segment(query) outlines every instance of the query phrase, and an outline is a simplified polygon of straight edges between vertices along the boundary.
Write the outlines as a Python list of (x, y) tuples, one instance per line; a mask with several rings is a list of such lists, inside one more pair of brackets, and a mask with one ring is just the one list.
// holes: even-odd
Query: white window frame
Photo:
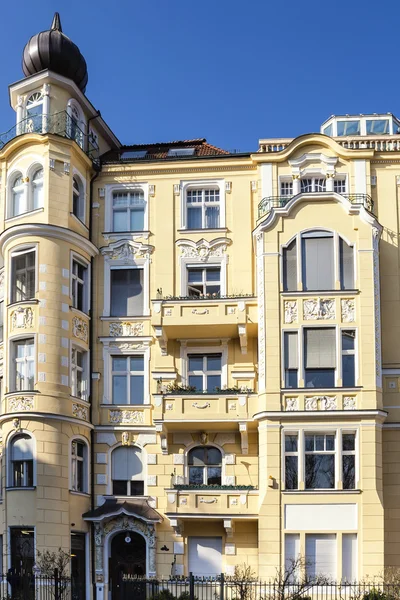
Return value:
[[(89, 352), (82, 346), (74, 342), (71, 346), (70, 359), (70, 371), (71, 393), (72, 396), (80, 400), (88, 402), (90, 394), (89, 362)], [(76, 394), (77, 390), (76, 385), (76, 373), (79, 369), (82, 373), (82, 381), (85, 381), (85, 391), (84, 396), (80, 397)], [(77, 352), (81, 352), (83, 355), (83, 367), (79, 367), (78, 365), (74, 363), (73, 356), (74, 351)]]
[[(82, 132), (82, 141), (81, 145), (75, 138), (73, 138), (80, 147), (85, 151), (85, 144), (86, 142), (85, 137), (87, 126), (87, 122), (80, 105), (74, 98), (70, 98), (67, 103), (67, 114), (69, 118), (74, 120), (79, 128)], [(78, 120), (73, 113), (74, 109), (78, 115)], [(70, 136), (72, 134), (71, 130), (67, 132)], [(71, 128), (71, 122), (67, 125)]]
[[(228, 346), (226, 341), (223, 341), (218, 347), (217, 345), (213, 346), (195, 347), (187, 346), (186, 343), (181, 340), (181, 373), (183, 384), (188, 385), (189, 377), (188, 369), (189, 363), (188, 354), (221, 354), (221, 388), (226, 387), (228, 382), (228, 365), (227, 361), (228, 355)], [(197, 393), (201, 395), (202, 391)], [(214, 394), (218, 396), (218, 393)]]
[(188, 369), (187, 373), (188, 381), (189, 382), (190, 375), (202, 377), (202, 389), (198, 393), (209, 391), (205, 385), (208, 376), (216, 375), (220, 375), (221, 379), (221, 387), (222, 385), (222, 352), (216, 352), (211, 354), (221, 355), (221, 371), (208, 371), (206, 365), (207, 361), (207, 357), (209, 354), (204, 353), (202, 361), (204, 367), (199, 371), (195, 371), (191, 372), (189, 369), (190, 353), (188, 353)]
[[(75, 435), (70, 441), (69, 448), (69, 470), (70, 474), (69, 481), (69, 492), (76, 494), (84, 494), (86, 495), (90, 493), (90, 462), (89, 458), (90, 454), (89, 447), (89, 441), (84, 437), (79, 435)], [(84, 444), (85, 449), (83, 460), (84, 467), (83, 470), (83, 476), (84, 490), (80, 491), (74, 489), (75, 480), (74, 482), (74, 470), (73, 466), (74, 458), (72, 451), (73, 443), (78, 442)], [(75, 474), (78, 472), (76, 470)]]
[(188, 268), (203, 267), (207, 266), (211, 267), (220, 268), (220, 296), (225, 296), (227, 293), (227, 274), (228, 256), (225, 252), (223, 257), (212, 257), (209, 262), (181, 256), (180, 259), (181, 279), (180, 286), (180, 296), (187, 296), (188, 286)]
[(187, 263), (186, 266), (186, 275), (187, 281), (186, 296), (189, 296), (189, 283), (188, 270), (191, 268), (202, 271), (202, 281), (201, 285), (203, 285), (203, 290), (206, 285), (205, 271), (209, 268), (218, 268), (220, 272), (219, 282), (210, 282), (210, 285), (219, 285), (220, 289), (219, 296), (223, 295), (222, 294), (222, 273), (221, 264), (216, 264), (216, 265), (205, 263), (207, 264), (201, 263), (202, 264), (196, 263), (191, 264)]
[[(147, 452), (144, 447), (137, 443), (133, 443), (128, 447), (133, 447), (141, 452), (142, 466), (142, 472), (144, 484), (144, 491), (143, 496), (148, 496), (147, 481), (148, 470), (147, 465)], [(112, 455), (113, 451), (117, 449), (123, 445), (119, 443), (109, 448), (108, 452), (107, 471), (107, 495), (113, 496), (113, 489), (112, 466)]]
[(344, 182), (344, 191), (340, 191), (340, 192), (337, 191), (333, 188), (334, 193), (343, 194), (347, 194), (349, 193), (348, 186), (348, 178), (347, 174), (343, 173), (336, 173), (333, 181), (333, 185), (334, 187), (336, 183), (345, 181)]
[[(134, 316), (150, 316), (149, 282), (149, 269), (150, 263), (149, 259), (136, 259), (135, 261), (126, 259), (111, 260), (108, 256), (105, 256), (104, 265), (104, 303), (103, 316), (109, 317), (111, 312), (111, 270), (130, 269), (143, 269), (143, 314)], [(114, 317), (118, 319), (120, 317)]]
[[(132, 375), (142, 375), (144, 381), (145, 373), (145, 357), (144, 353), (134, 352), (134, 353), (124, 356), (119, 355), (121, 354), (111, 355), (111, 387), (114, 375), (120, 376), (124, 376), (127, 381), (127, 400), (130, 400), (126, 404), (126, 406), (142, 406), (145, 402), (142, 404), (131, 403), (130, 379)], [(143, 371), (132, 371), (128, 368), (123, 371), (114, 371), (112, 364), (114, 358), (123, 358), (127, 360), (135, 356), (139, 356), (143, 357)], [(113, 402), (113, 389), (111, 389), (111, 399), (113, 405), (119, 405)], [(145, 399), (145, 384), (143, 380), (143, 399)]]
[[(283, 290), (284, 260), (284, 251), (295, 238), (296, 240), (297, 264), (297, 281), (298, 289), (288, 293), (299, 292), (303, 289), (302, 244), (303, 235), (311, 232), (332, 233), (333, 243), (334, 267), (334, 277), (335, 281), (340, 281), (340, 260), (339, 239), (341, 238), (349, 246), (353, 248), (353, 263), (354, 285), (356, 285), (358, 276), (357, 267), (357, 247), (356, 242), (350, 241), (347, 237), (340, 233), (331, 229), (322, 227), (311, 227), (300, 231), (286, 242), (281, 245), (280, 250), (280, 280), (281, 290)], [(348, 294), (349, 290), (338, 290)], [(329, 291), (321, 290), (322, 293), (329, 293)], [(314, 293), (319, 294), (318, 289)]]
[[(339, 375), (343, 383), (343, 380), (342, 357), (345, 355), (354, 355), (354, 359), (355, 365), (354, 369), (355, 385), (354, 387), (357, 387), (359, 374), (358, 369), (358, 327), (348, 327), (342, 326), (340, 329), (340, 363), (339, 367), (340, 371)], [(343, 337), (342, 335), (344, 331), (354, 331), (355, 335), (354, 340), (354, 350), (343, 350)]]
[[(7, 218), (12, 219), (16, 219), (21, 218), (28, 212), (28, 184), (26, 181), (26, 177), (24, 177), (24, 173), (19, 169), (15, 169), (9, 173), (7, 181)], [(22, 212), (18, 215), (14, 214), (13, 199), (13, 192), (15, 185), (15, 183), (20, 176), (22, 179), (22, 183), (17, 187), (21, 188), (22, 194), (22, 203), (24, 208)]]
[[(115, 343), (115, 339), (110, 339), (102, 340), (104, 344), (103, 350), (104, 372), (104, 388), (103, 403), (116, 408), (120, 407), (126, 409), (130, 407), (150, 405), (150, 387), (149, 383), (150, 373), (150, 345), (151, 341), (148, 337), (145, 340), (141, 339), (139, 343), (143, 343), (143, 348), (136, 350), (132, 350), (126, 349), (126, 342), (132, 343), (132, 338), (119, 338), (120, 346), (110, 346), (110, 342)], [(143, 405), (126, 404), (120, 405), (112, 403), (112, 356), (132, 356), (134, 355), (144, 355), (144, 401)]]
[[(32, 487), (36, 487), (37, 483), (37, 456), (36, 439), (34, 435), (29, 431), (25, 429), (20, 429), (20, 430), (12, 432), (9, 436), (7, 440), (6, 449), (6, 462), (7, 466), (6, 473), (6, 488), (14, 488), (13, 482), (12, 455), (12, 440), (22, 434), (27, 435), (31, 438), (32, 442), (33, 466), (33, 485)], [(31, 487), (25, 488), (17, 488), (20, 489), (31, 489)]]
[[(293, 180), (292, 176), (280, 176), (279, 179), (279, 185), (278, 196), (290, 198), (294, 196), (293, 184)], [(291, 189), (291, 193), (283, 193), (283, 189), (282, 189), (284, 185)]]
[[(219, 202), (220, 210), (218, 230), (226, 228), (226, 202), (225, 179), (215, 179), (213, 180), (197, 180), (193, 181), (183, 180), (180, 183), (181, 219), (181, 229), (188, 229), (187, 224), (187, 191), (193, 189), (200, 189), (219, 188)], [(189, 231), (212, 231), (215, 229), (211, 229), (203, 228), (205, 229), (193, 230)]]
[[(39, 133), (45, 132), (45, 126), (47, 114), (46, 116), (45, 111), (45, 104), (44, 99), (43, 90), (35, 90), (30, 93), (26, 98), (24, 106), (24, 118), (23, 116), (24, 128), (20, 133), (30, 133), (27, 129), (27, 125), (28, 113), (29, 108), (34, 108), (41, 105), (42, 107), (42, 132)], [(37, 94), (39, 94), (39, 99), (29, 104), (30, 99)]]
[[(125, 239), (132, 235), (139, 238), (139, 233), (148, 232), (149, 230), (149, 183), (145, 182), (141, 182), (139, 183), (130, 183), (110, 184), (105, 186), (105, 196), (106, 200), (105, 215), (105, 229), (106, 233), (112, 233), (112, 239)], [(116, 192), (131, 192), (143, 191), (144, 197), (144, 219), (143, 232), (113, 232), (113, 194)]]
[[(189, 483), (189, 452), (195, 448), (202, 446), (199, 442), (194, 442), (185, 447), (184, 453), (184, 479), (187, 485)], [(222, 447), (212, 442), (207, 442), (206, 446), (213, 447), (217, 448), (221, 453), (221, 485), (226, 485), (226, 453)]]
[[(327, 190), (327, 179), (326, 174), (316, 175), (309, 175), (305, 173), (301, 175), (300, 180), (300, 193), (306, 194), (309, 193), (319, 193), (326, 192)], [(311, 180), (311, 187), (312, 187), (311, 191), (302, 191), (301, 186), (302, 186), (302, 182), (306, 180)], [(317, 186), (321, 180), (325, 180), (325, 188), (324, 190), (316, 189)]]
[[(360, 478), (360, 428), (357, 424), (354, 427), (329, 425), (318, 425), (306, 424), (302, 426), (283, 426), (281, 433), (281, 447), (285, 449), (285, 435), (298, 435), (298, 489), (285, 491), (296, 493), (305, 489), (305, 434), (316, 435), (320, 434), (329, 435), (335, 435), (335, 484), (333, 488), (326, 488), (308, 489), (308, 491), (318, 494), (331, 490), (342, 490), (343, 462), (342, 458), (343, 454), (352, 453), (347, 451), (343, 453), (342, 446), (342, 434), (355, 434), (355, 450), (353, 453), (355, 456), (355, 490), (358, 489)], [(285, 489), (285, 452), (281, 452), (281, 461), (282, 488)]]
[[(8, 390), (14, 393), (35, 391), (35, 386), (38, 380), (37, 377), (37, 353), (36, 334), (29, 334), (25, 333), (12, 337), (9, 341), (9, 355), (12, 359), (8, 369)], [(16, 367), (17, 363), (15, 357), (15, 343), (23, 341), (24, 340), (33, 340), (33, 360), (29, 361), (25, 360), (25, 364), (28, 362), (33, 362), (34, 381), (32, 390), (24, 389), (26, 390), (16, 390), (16, 377), (17, 371)], [(25, 373), (24, 379), (26, 379), (26, 375)]]
[(73, 266), (75, 262), (80, 263), (86, 269), (85, 274), (85, 278), (83, 284), (83, 304), (84, 306), (82, 312), (87, 315), (90, 310), (90, 300), (91, 302), (90, 293), (91, 271), (91, 263), (83, 257), (75, 252), (72, 251), (70, 254), (70, 293), (71, 305), (74, 310), (81, 310), (73, 306), (73, 287), (77, 279), (73, 272)]
[(22, 300), (13, 302), (12, 298), (13, 274), (13, 268), (12, 266), (13, 258), (26, 253), (31, 252), (35, 253), (34, 265), (35, 275), (35, 296), (38, 289), (38, 244), (24, 244), (20, 246), (14, 247), (10, 253), (9, 260), (8, 290), (8, 300), (10, 304), (13, 304), (26, 301)]
[[(86, 216), (87, 210), (86, 206), (87, 202), (87, 186), (86, 177), (74, 166), (72, 170), (71, 183), (71, 215), (75, 218), (81, 223), (86, 226)], [(82, 188), (81, 197), (82, 206), (81, 207), (82, 212), (81, 216), (78, 216), (73, 213), (73, 198), (74, 182), (74, 178), (79, 178)]]

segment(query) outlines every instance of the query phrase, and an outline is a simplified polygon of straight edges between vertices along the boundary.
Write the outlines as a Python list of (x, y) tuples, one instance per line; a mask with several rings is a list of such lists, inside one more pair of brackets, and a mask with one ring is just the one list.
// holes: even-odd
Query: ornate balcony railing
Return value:
[[(363, 150), (367, 149), (374, 150), (378, 152), (396, 152), (400, 151), (400, 135), (389, 135), (381, 136), (377, 136), (337, 137), (332, 139), (344, 148), (355, 150)], [(281, 152), (285, 150), (295, 138), (273, 138), (260, 140), (258, 153), (272, 153)]]
[[(258, 206), (258, 219), (270, 213), (272, 209), (285, 207), (284, 206), (296, 196), (291, 195), (286, 196), (271, 196), (262, 199)], [(369, 212), (373, 212), (373, 199), (367, 194), (339, 194), (348, 199), (352, 204), (364, 206)], [(309, 193), (311, 194), (321, 194), (321, 192)]]
[(247, 491), (251, 491), (256, 489), (253, 485), (223, 485), (213, 484), (209, 485), (197, 484), (180, 484), (174, 483), (173, 488), (177, 490), (195, 491), (218, 490), (226, 490)]
[(200, 295), (196, 296), (195, 295), (175, 296), (171, 295), (167, 296), (162, 296), (162, 289), (157, 296), (156, 301), (186, 301), (190, 302), (195, 301), (225, 300), (227, 300), (254, 298), (254, 294), (243, 294), (241, 293), (229, 295), (223, 295), (219, 293), (205, 294)]
[(99, 148), (93, 137), (84, 133), (77, 124), (75, 120), (65, 111), (61, 111), (50, 115), (40, 115), (24, 119), (4, 133), (0, 134), (0, 149), (11, 140), (17, 137), (28, 133), (45, 134), (53, 134), (70, 139), (74, 140), (93, 161), (97, 163), (99, 159)]

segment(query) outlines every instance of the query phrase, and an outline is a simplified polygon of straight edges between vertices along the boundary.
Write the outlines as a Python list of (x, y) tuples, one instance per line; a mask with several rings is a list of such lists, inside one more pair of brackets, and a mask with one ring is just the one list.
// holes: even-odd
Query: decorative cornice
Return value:
[[(150, 167), (149, 170), (136, 170), (133, 165), (125, 170), (115, 170), (103, 164), (102, 173), (105, 175), (111, 175), (120, 177), (125, 176), (129, 177), (131, 182), (131, 175), (147, 177), (150, 175), (161, 175), (168, 174), (177, 175), (180, 177), (185, 174), (198, 173), (224, 172), (257, 170), (257, 165), (253, 163), (250, 158), (245, 160), (251, 161), (249, 165), (237, 165), (217, 166), (209, 164), (203, 167), (177, 168), (156, 169)], [(228, 158), (232, 160), (232, 155)]]
[(112, 260), (119, 260), (132, 261), (138, 258), (149, 259), (154, 250), (154, 246), (149, 245), (133, 240), (125, 239), (110, 244), (100, 249), (101, 254)]
[(222, 257), (225, 253), (228, 245), (232, 243), (229, 238), (221, 237), (210, 241), (210, 242), (203, 238), (197, 242), (187, 239), (176, 240), (176, 245), (180, 248), (181, 254), (183, 257), (199, 259), (202, 262), (206, 262), (211, 257)]
[(15, 225), (5, 230), (0, 236), (0, 247), (3, 249), (12, 241), (21, 237), (31, 236), (40, 237), (49, 237), (59, 239), (73, 244), (77, 246), (89, 255), (93, 257), (99, 253), (97, 247), (87, 239), (80, 235), (66, 228), (45, 224), (26, 224), (22, 225)]

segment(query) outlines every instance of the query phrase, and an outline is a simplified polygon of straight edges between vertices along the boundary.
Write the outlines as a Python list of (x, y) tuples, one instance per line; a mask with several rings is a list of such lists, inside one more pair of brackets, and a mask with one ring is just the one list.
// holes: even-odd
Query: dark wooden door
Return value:
[(137, 578), (146, 577), (146, 543), (144, 538), (139, 534), (127, 531), (118, 534), (112, 539), (111, 546), (111, 552), (109, 568), (110, 578), (110, 588), (112, 591), (112, 600), (140, 600), (145, 597), (145, 584), (137, 581)]

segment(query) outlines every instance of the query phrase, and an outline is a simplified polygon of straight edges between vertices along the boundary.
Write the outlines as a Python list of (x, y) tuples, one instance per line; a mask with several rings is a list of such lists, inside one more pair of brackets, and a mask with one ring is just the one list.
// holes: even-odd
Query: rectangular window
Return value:
[(222, 354), (188, 354), (188, 382), (196, 391), (203, 392), (214, 392), (221, 388), (222, 358)]
[(26, 575), (32, 576), (33, 572), (33, 568), (35, 561), (35, 542), (34, 529), (30, 527), (25, 527), (21, 528), (11, 527), (10, 532), (11, 558), (11, 566), (14, 577), (12, 584), (12, 593), (13, 597), (25, 597), (26, 592), (25, 587), (25, 580), (20, 577)]
[(75, 439), (72, 443), (71, 456), (71, 483), (73, 491), (82, 492), (87, 492), (87, 471), (86, 473), (87, 465), (87, 448), (85, 443)]
[(341, 290), (349, 290), (354, 289), (354, 251), (353, 246), (349, 245), (341, 238), (339, 238), (339, 266), (340, 272)]
[(334, 252), (333, 235), (318, 231), (308, 233), (302, 235), (302, 257), (303, 279), (303, 289), (307, 291), (322, 290), (334, 290)]
[(356, 449), (355, 445), (356, 437), (354, 433), (342, 433), (342, 473), (343, 489), (355, 489), (355, 473)]
[(343, 387), (355, 387), (355, 330), (342, 330), (342, 383)]
[(360, 135), (360, 122), (361, 121), (357, 120), (347, 121), (337, 121), (337, 136), (347, 136)]
[(140, 405), (144, 404), (144, 355), (135, 355), (131, 356), (112, 356), (112, 400), (113, 404), (125, 404)]
[(110, 274), (111, 282), (111, 316), (138, 316), (143, 315), (144, 303), (143, 280), (143, 269), (131, 269), (112, 269)]
[(280, 188), (280, 195), (283, 196), (293, 196), (293, 182), (291, 181), (281, 181)]
[(352, 583), (357, 581), (357, 559), (358, 555), (357, 548), (357, 534), (342, 534), (342, 582)]
[(324, 576), (330, 580), (336, 581), (337, 575), (337, 565), (336, 534), (318, 534), (316, 535), (306, 535), (306, 573), (307, 577), (314, 578), (319, 575)]
[(11, 260), (11, 302), (19, 302), (32, 299), (35, 297), (35, 250), (31, 249), (13, 253)]
[(143, 190), (135, 190), (137, 191), (121, 192), (115, 192), (113, 195), (113, 232), (139, 231), (143, 231), (144, 225), (145, 206), (146, 204)]
[(215, 577), (221, 574), (222, 570), (222, 537), (189, 537), (188, 540), (189, 572), (193, 573), (194, 576), (205, 577)]
[(305, 376), (305, 387), (316, 388), (330, 388), (335, 387), (336, 347), (336, 332), (334, 328), (306, 328), (304, 331), (304, 354)]
[(289, 490), (294, 489), (298, 489), (298, 434), (285, 434), (285, 489)]
[(290, 583), (295, 582), (300, 574), (300, 569), (296, 568), (296, 564), (300, 556), (300, 534), (285, 534), (285, 570), (288, 575)]
[(335, 487), (335, 434), (305, 434), (305, 485), (306, 489), (331, 489)]
[(339, 194), (343, 194), (346, 193), (346, 179), (334, 179), (334, 192)]
[(71, 532), (71, 588), (72, 592), (71, 595), (74, 600), (85, 600), (86, 596), (86, 535), (83, 533), (79, 533)]
[(220, 267), (212, 266), (205, 267), (187, 267), (187, 279), (188, 283), (187, 292), (187, 296), (198, 297), (206, 296), (205, 297), (219, 296), (221, 291), (221, 271)]
[(284, 356), (285, 378), (285, 388), (298, 388), (298, 332), (284, 332)]
[(302, 178), (300, 181), (301, 193), (305, 193), (324, 192), (326, 191), (326, 178)]
[(373, 120), (366, 120), (366, 131), (367, 135), (380, 135), (389, 134), (389, 119), (375, 119)]
[(297, 291), (297, 244), (295, 238), (287, 247), (283, 249), (283, 287), (284, 291)]
[(19, 340), (12, 342), (12, 354), (14, 361), (14, 377), (12, 377), (10, 383), (11, 383), (12, 391), (30, 391), (34, 389), (35, 356), (34, 355), (34, 341), (32, 337), (27, 339)]
[(187, 229), (211, 229), (220, 227), (220, 193), (218, 188), (210, 188), (208, 189), (192, 189), (188, 190), (186, 195), (187, 215)]
[(72, 271), (71, 275), (72, 281), (72, 307), (84, 312), (88, 312), (88, 288), (89, 284), (88, 279), (88, 266), (73, 258), (72, 265)]
[(71, 354), (71, 392), (73, 396), (86, 400), (88, 399), (88, 376), (87, 353), (76, 347), (72, 347)]

